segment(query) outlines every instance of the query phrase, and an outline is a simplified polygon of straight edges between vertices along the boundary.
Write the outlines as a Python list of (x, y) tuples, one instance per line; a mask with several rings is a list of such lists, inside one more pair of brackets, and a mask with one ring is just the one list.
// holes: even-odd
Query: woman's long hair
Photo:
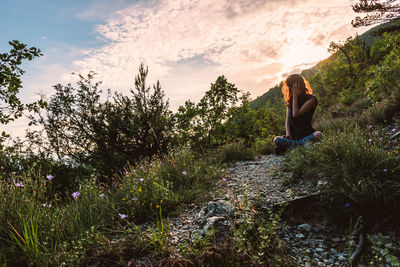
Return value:
[(295, 83), (299, 83), (302, 94), (301, 92), (300, 98), (305, 98), (303, 97), (307, 94), (312, 94), (312, 89), (309, 83), (303, 76), (296, 74), (291, 74), (286, 80), (282, 81), (282, 94), (283, 92), (285, 102), (287, 107), (290, 107), (292, 100), (292, 92), (293, 84)]

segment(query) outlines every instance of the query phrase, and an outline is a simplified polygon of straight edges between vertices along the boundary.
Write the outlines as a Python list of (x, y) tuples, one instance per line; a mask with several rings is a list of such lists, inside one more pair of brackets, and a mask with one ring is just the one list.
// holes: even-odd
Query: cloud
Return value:
[[(217, 73), (224, 74), (244, 86), (254, 94), (259, 94), (264, 90), (278, 83), (282, 76), (303, 66), (307, 67), (328, 56), (327, 49), (330, 41), (344, 40), (356, 31), (349, 24), (354, 15), (351, 9), (351, 1), (346, 0), (330, 1), (306, 1), (294, 0), (290, 1), (278, 0), (269, 1), (265, 0), (202, 0), (192, 1), (166, 0), (162, 1), (140, 1), (115, 13), (106, 23), (97, 26), (98, 37), (106, 41), (103, 47), (90, 50), (83, 58), (74, 62), (81, 71), (96, 70), (106, 85), (112, 88), (126, 88), (133, 83), (133, 77), (141, 61), (148, 65), (152, 79), (168, 80), (167, 84), (174, 88), (166, 88), (167, 96), (179, 97), (174, 92), (181, 92), (179, 99), (188, 98), (207, 89), (199, 90), (198, 85), (199, 79), (183, 89), (179, 89), (179, 80), (186, 80), (197, 72), (203, 73), (203, 79), (208, 79)], [(198, 69), (190, 67), (186, 72), (178, 71), (180, 63), (184, 65), (193, 60), (208, 62), (207, 68)], [(200, 84), (208, 84), (216, 79), (211, 79)], [(280, 66), (274, 68), (268, 66)], [(276, 79), (276, 83), (271, 82)]]

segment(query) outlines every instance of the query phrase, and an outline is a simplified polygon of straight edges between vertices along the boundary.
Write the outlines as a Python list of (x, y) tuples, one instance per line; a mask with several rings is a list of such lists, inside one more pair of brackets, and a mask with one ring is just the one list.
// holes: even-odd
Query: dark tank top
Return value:
[(311, 134), (315, 131), (312, 126), (312, 118), (317, 106), (317, 100), (315, 96), (314, 95), (306, 94), (302, 99), (298, 99), (299, 110), (303, 104), (307, 101), (312, 98), (315, 98), (316, 102), (314, 106), (306, 113), (302, 115), (295, 118), (293, 118), (292, 108), (292, 102), (290, 102), (289, 114), (290, 136), (294, 139), (298, 140), (303, 138)]

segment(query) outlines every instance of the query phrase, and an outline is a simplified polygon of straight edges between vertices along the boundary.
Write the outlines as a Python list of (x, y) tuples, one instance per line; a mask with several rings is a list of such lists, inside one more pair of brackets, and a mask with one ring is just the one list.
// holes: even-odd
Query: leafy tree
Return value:
[(239, 97), (238, 96), (239, 91), (234, 84), (228, 82), (224, 76), (219, 76), (214, 84), (213, 82), (210, 88), (199, 102), (197, 105), (190, 101), (186, 101), (185, 105), (180, 107), (174, 117), (176, 121), (175, 133), (175, 139), (182, 144), (188, 142), (193, 148), (202, 149), (206, 149), (216, 145), (224, 144), (227, 140), (226, 129), (225, 123), (229, 117), (230, 110), (238, 104)]
[(367, 26), (373, 24), (387, 22), (400, 17), (400, 4), (395, 0), (359, 0), (356, 4), (352, 6), (354, 11), (357, 13), (367, 13), (367, 15), (363, 17), (358, 16), (351, 22), (354, 27)]
[(0, 123), (5, 124), (21, 116), (24, 108), (24, 106), (19, 99), (17, 95), (22, 86), (21, 77), (25, 72), (19, 67), (24, 59), (31, 60), (35, 57), (41, 56), (40, 50), (34, 47), (29, 48), (24, 44), (16, 40), (8, 42), (13, 48), (7, 53), (0, 53)]
[(59, 84), (54, 87), (56, 92), (51, 98), (44, 114), (40, 114), (40, 123), (43, 125), (48, 142), (48, 147), (60, 161), (71, 162), (80, 166), (87, 166), (96, 169), (100, 175), (110, 178), (115, 174), (121, 172), (128, 163), (132, 164), (145, 157), (150, 157), (160, 152), (166, 152), (170, 139), (170, 130), (171, 126), (170, 113), (168, 109), (168, 101), (164, 101), (164, 94), (158, 81), (153, 87), (153, 93), (149, 92), (151, 88), (146, 86), (146, 79), (149, 70), (141, 64), (135, 80), (135, 90), (131, 90), (131, 97), (125, 96), (121, 94), (108, 92), (107, 101), (101, 102), (101, 92), (99, 88), (100, 82), (93, 82), (94, 72), (89, 73), (87, 77), (80, 76), (77, 89), (70, 84), (63, 86)]
[(258, 138), (264, 138), (272, 136), (284, 131), (285, 112), (283, 102), (280, 107), (275, 107), (269, 102), (265, 105), (257, 109), (250, 108), (249, 95), (245, 93), (241, 98), (241, 106), (233, 107), (229, 110), (229, 118), (225, 124), (227, 135), (230, 140), (241, 139), (243, 140), (245, 145), (250, 146)]
[(318, 64), (310, 75), (306, 75), (315, 90), (315, 92), (319, 97), (320, 106), (324, 111), (333, 104), (339, 103), (347, 105), (351, 104), (360, 97), (365, 94), (365, 89), (366, 73), (372, 61), (370, 54), (370, 47), (366, 45), (365, 40), (357, 36), (354, 38), (350, 37), (344, 42), (336, 43), (332, 42), (328, 51), (333, 54), (330, 58)]

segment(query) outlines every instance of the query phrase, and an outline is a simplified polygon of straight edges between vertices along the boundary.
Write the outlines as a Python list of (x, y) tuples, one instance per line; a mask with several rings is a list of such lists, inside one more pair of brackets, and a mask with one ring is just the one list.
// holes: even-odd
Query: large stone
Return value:
[(297, 229), (303, 232), (308, 232), (312, 229), (311, 225), (310, 225), (306, 223), (300, 225), (299, 226), (298, 224)]
[(222, 200), (216, 200), (210, 202), (202, 208), (196, 220), (192, 224), (194, 230), (191, 235), (192, 239), (195, 239), (203, 237), (207, 231), (212, 229), (217, 230), (216, 237), (218, 243), (224, 241), (224, 237), (226, 233), (230, 228), (229, 218), (234, 216), (234, 210), (232, 205), (228, 201)]

